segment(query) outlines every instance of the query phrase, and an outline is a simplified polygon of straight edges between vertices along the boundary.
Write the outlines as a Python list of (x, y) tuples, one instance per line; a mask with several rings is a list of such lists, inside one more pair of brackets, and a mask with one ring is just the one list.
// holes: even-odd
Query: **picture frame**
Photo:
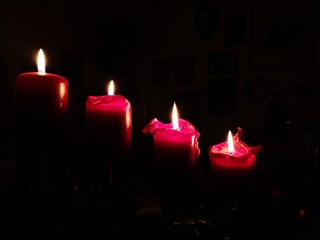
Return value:
[(208, 115), (231, 115), (236, 114), (237, 106), (237, 78), (220, 78), (218, 79), (210, 79), (208, 86)]
[(247, 41), (247, 32), (248, 34), (247, 27), (247, 15), (237, 15), (235, 16), (229, 16), (224, 19), (224, 47), (238, 47), (246, 45)]
[(175, 65), (175, 83), (180, 84), (190, 84), (194, 82), (194, 57), (192, 56), (182, 56), (184, 57), (180, 57), (176, 58)]
[(208, 59), (208, 74), (215, 74), (228, 73), (232, 73), (236, 71), (236, 53), (234, 52), (229, 52), (227, 53), (213, 54), (209, 54)]
[(301, 66), (310, 65), (315, 62), (315, 53), (314, 49), (315, 41), (315, 5), (314, 0), (298, 0), (294, 1), (288, 0), (276, 1), (266, 3), (258, 4), (251, 6), (250, 17), (251, 21), (250, 26), (249, 68), (251, 69), (290, 66)]
[(264, 103), (268, 101), (272, 97), (273, 93), (278, 91), (278, 88), (275, 82), (271, 79), (266, 78), (261, 76), (257, 76), (257, 77), (250, 78), (246, 80), (241, 84), (240, 89), (240, 96), (246, 100), (250, 102), (259, 103)]
[(320, 100), (320, 77), (319, 75), (307, 74), (303, 74), (301, 75), (297, 75), (290, 78), (286, 81), (285, 86), (285, 96), (292, 101), (302, 103), (309, 103), (313, 102), (318, 101)]
[(151, 62), (151, 75), (152, 87), (156, 89), (162, 89), (167, 88), (171, 80), (171, 62), (167, 60), (157, 60)]

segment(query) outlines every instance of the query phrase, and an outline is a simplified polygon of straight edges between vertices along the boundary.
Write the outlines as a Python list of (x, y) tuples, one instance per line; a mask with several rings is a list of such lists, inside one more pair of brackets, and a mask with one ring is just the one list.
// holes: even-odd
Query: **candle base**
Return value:
[(210, 178), (214, 179), (214, 180), (218, 185), (225, 186), (235, 187), (250, 186), (254, 181), (256, 171), (255, 167), (252, 167), (248, 169), (242, 169), (241, 171), (238, 169), (220, 169), (216, 166), (213, 166), (212, 174), (211, 174)]
[(200, 163), (191, 169), (187, 169), (175, 168), (172, 165), (171, 168), (161, 168), (158, 166), (153, 165), (146, 176), (146, 182), (148, 187), (154, 194), (159, 195), (181, 195), (194, 193), (195, 194), (204, 191), (204, 175), (201, 168)]
[(16, 149), (15, 174), (14, 178), (15, 187), (20, 189), (18, 191), (22, 193), (39, 194), (50, 191), (50, 189), (59, 188), (59, 189), (64, 187), (68, 178), (69, 163), (68, 144), (68, 137), (66, 132), (58, 132), (54, 134), (47, 131), (43, 134), (37, 133), (34, 131), (21, 131), (17, 133)]
[(87, 168), (86, 173), (86, 178), (91, 184), (93, 193), (104, 194), (108, 192), (120, 192), (125, 190), (128, 172), (128, 166), (130, 155), (129, 149), (121, 149), (113, 145), (112, 142), (106, 141), (102, 142), (102, 141), (96, 142), (98, 141), (89, 140), (87, 144), (87, 161), (85, 167)]
[[(195, 182), (191, 180), (190, 181), (186, 180), (185, 179), (182, 183), (181, 181), (176, 181), (176, 179), (169, 179), (163, 180), (165, 179), (160, 179), (157, 181), (148, 179), (148, 189), (154, 194), (160, 196), (177, 196), (184, 195), (195, 194), (199, 192), (202, 192), (199, 187), (199, 185)], [(163, 181), (161, 182), (158, 181)]]

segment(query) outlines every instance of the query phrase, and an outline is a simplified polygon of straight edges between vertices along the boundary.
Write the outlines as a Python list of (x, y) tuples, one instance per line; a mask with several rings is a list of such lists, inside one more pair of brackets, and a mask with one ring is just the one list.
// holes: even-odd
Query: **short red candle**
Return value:
[[(158, 185), (162, 185), (167, 189), (175, 189), (184, 190), (190, 187), (190, 181), (192, 181), (195, 176), (194, 175), (199, 163), (200, 150), (198, 147), (198, 138), (201, 136), (194, 126), (188, 121), (177, 117), (176, 121), (174, 120), (170, 123), (161, 123), (156, 117), (148, 123), (143, 129), (143, 133), (152, 134), (153, 136), (153, 161), (152, 163), (154, 176), (158, 182)], [(173, 111), (173, 115), (175, 115), (175, 111)]]
[(211, 166), (211, 168), (216, 178), (221, 179), (232, 182), (236, 179), (242, 181), (245, 177), (250, 176), (255, 172), (256, 160), (256, 154), (262, 149), (261, 145), (255, 146), (249, 146), (241, 140), (242, 136), (242, 129), (238, 127), (238, 132), (231, 140), (234, 146), (234, 150), (230, 151), (229, 149), (228, 142), (225, 142), (209, 147), (209, 151)]
[(111, 80), (109, 87), (109, 94), (100, 96), (88, 96), (86, 103), (86, 116), (88, 140), (92, 146), (89, 156), (99, 158), (98, 168), (100, 166), (107, 169), (100, 169), (102, 181), (104, 181), (107, 176), (109, 183), (109, 187), (114, 188), (122, 187), (116, 181), (122, 181), (125, 179), (116, 179), (116, 175), (126, 171), (127, 161), (129, 160), (131, 148), (132, 126), (132, 109), (131, 104), (123, 95), (114, 95), (113, 90), (114, 86)]
[(45, 72), (45, 61), (43, 51), (40, 49), (38, 57), (38, 72), (31, 72), (23, 73), (17, 76), (15, 84), (16, 123), (17, 145), (17, 160), (16, 167), (17, 178), (33, 178), (33, 181), (43, 181), (52, 178), (56, 180), (65, 177), (67, 169), (66, 156), (68, 117), (68, 81), (62, 76)]

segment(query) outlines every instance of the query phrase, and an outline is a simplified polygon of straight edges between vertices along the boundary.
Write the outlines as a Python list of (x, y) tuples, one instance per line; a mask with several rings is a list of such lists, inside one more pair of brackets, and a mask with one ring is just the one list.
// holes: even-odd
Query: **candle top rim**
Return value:
[(117, 105), (121, 104), (125, 106), (131, 103), (124, 97), (125, 96), (114, 94), (116, 95), (110, 95), (92, 96), (88, 96), (87, 101), (86, 99), (86, 104), (91, 105), (100, 105), (98, 106), (106, 105), (117, 104)]
[(235, 158), (240, 157), (244, 157), (244, 156), (258, 153), (262, 148), (262, 146), (260, 145), (254, 146), (250, 146), (246, 144), (246, 143), (242, 141), (243, 136), (242, 133), (242, 128), (238, 127), (238, 131), (237, 132), (233, 137), (234, 146), (235, 152), (238, 154), (229, 154), (227, 150), (228, 149), (228, 145), (227, 141), (214, 145), (209, 147), (209, 152), (210, 156), (219, 157)]
[(163, 123), (156, 118), (154, 118), (143, 128), (142, 132), (154, 135), (157, 134), (165, 134), (169, 131), (176, 134), (183, 135), (195, 135), (196, 138), (199, 138), (200, 136), (199, 132), (196, 129), (193, 124), (186, 120), (181, 118), (178, 119), (179, 123), (179, 127), (178, 129), (174, 129), (172, 125), (172, 121), (171, 123)]
[(35, 82), (39, 82), (37, 83), (42, 84), (55, 83), (56, 81), (61, 82), (61, 81), (68, 85), (69, 83), (69, 81), (64, 77), (60, 75), (52, 73), (47, 73), (41, 74), (37, 72), (26, 72), (18, 75), (16, 79), (16, 82), (21, 82), (19, 81), (26, 83)]
[(29, 75), (36, 75), (40, 77), (56, 76), (58, 76), (62, 78), (66, 78), (58, 74), (54, 73), (44, 72), (46, 73), (40, 73), (37, 71), (30, 71), (28, 72), (24, 72), (19, 74), (18, 76)]

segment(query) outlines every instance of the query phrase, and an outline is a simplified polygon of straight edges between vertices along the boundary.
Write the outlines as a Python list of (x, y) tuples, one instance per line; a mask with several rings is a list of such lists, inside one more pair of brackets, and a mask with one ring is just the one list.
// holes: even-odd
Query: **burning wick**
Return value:
[(232, 155), (234, 152), (234, 148), (233, 137), (231, 131), (229, 131), (228, 134), (228, 147), (229, 155)]

